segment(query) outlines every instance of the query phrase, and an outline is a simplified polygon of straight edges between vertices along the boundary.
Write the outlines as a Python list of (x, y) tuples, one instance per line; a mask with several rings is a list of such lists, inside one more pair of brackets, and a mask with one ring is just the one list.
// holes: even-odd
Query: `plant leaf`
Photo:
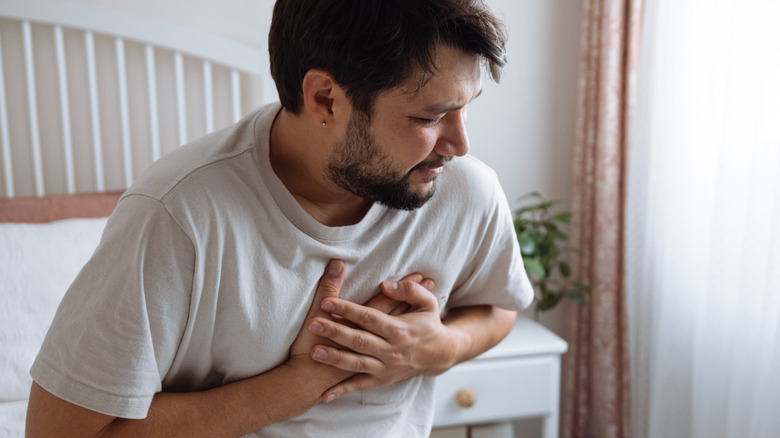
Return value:
[[(585, 304), (590, 287), (583, 283), (570, 282), (573, 273), (572, 268), (567, 261), (562, 261), (560, 257), (563, 252), (573, 252), (578, 255), (582, 255), (583, 251), (567, 246), (568, 237), (566, 226), (572, 222), (572, 212), (556, 207), (563, 202), (559, 200), (549, 201), (538, 192), (531, 192), (521, 197), (518, 201), (525, 205), (514, 212), (514, 224), (525, 267), (535, 291), (535, 308), (537, 312), (552, 309), (563, 299), (570, 299), (581, 305)], [(560, 270), (560, 275), (556, 274), (555, 269)]]
[(559, 264), (559, 268), (564, 278), (568, 278), (570, 276), (571, 272), (571, 268), (569, 264), (565, 262), (560, 262)]
[(549, 293), (543, 295), (543, 296), (536, 304), (536, 311), (545, 311), (550, 309), (556, 306), (560, 300), (562, 296), (561, 294)]
[(544, 199), (542, 195), (538, 191), (534, 191), (526, 194), (518, 198), (518, 202), (528, 198), (530, 197), (542, 200), (543, 201)]
[(528, 257), (523, 257), (524, 266), (528, 274), (543, 277), (547, 275), (545, 268), (536, 260), (532, 258)]
[(568, 291), (567, 293), (566, 291), (566, 296), (577, 303), (577, 304), (581, 306), (585, 304), (586, 300), (585, 296), (583, 293), (576, 291)]
[(524, 234), (518, 234), (517, 238), (520, 249), (523, 256), (530, 256), (535, 255), (537, 248), (536, 242), (530, 237)]
[(551, 242), (543, 241), (537, 243), (537, 252), (540, 257), (547, 257), (551, 254), (552, 250), (552, 246)]
[(589, 286), (583, 283), (579, 282), (574, 282), (573, 284), (576, 289), (581, 292), (589, 292), (590, 289)]
[(515, 211), (515, 215), (518, 216), (535, 211), (546, 210), (555, 205), (560, 201), (548, 201), (523, 207)]
[(537, 244), (542, 242), (545, 238), (545, 234), (535, 230), (527, 232), (527, 236), (534, 240)]
[(561, 223), (570, 224), (572, 212), (561, 212), (553, 216), (553, 220)]

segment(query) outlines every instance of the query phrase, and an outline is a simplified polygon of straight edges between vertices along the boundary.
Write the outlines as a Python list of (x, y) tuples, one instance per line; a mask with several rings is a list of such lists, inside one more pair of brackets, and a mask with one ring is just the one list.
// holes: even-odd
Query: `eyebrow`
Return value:
[[(455, 105), (451, 106), (434, 104), (425, 108), (424, 107), (424, 111), (432, 114), (445, 114), (451, 111), (456, 110), (461, 108), (466, 105)], [(478, 93), (468, 102), (472, 101), (481, 95), (484, 89), (480, 89)]]

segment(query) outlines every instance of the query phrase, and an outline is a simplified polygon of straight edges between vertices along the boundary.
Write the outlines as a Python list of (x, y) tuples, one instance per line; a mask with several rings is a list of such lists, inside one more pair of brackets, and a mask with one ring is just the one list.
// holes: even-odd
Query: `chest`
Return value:
[(346, 264), (346, 276), (340, 297), (362, 304), (380, 292), (379, 285), (383, 280), (400, 278), (418, 272), (437, 283), (434, 292), (442, 310), (451, 292), (457, 285), (462, 268), (469, 258), (469, 242), (441, 235), (430, 227), (411, 224), (394, 230), (376, 230), (377, 234), (347, 242), (325, 242), (311, 238), (293, 227), (284, 229), (233, 226), (223, 230), (219, 235), (201, 239), (202, 247), (198, 251), (189, 320), (172, 372), (192, 376), (188, 381), (200, 381), (204, 387), (216, 386), (257, 374), (272, 368), (286, 360), (289, 348), (301, 328), (312, 302), (318, 282), (329, 260), (337, 257)]

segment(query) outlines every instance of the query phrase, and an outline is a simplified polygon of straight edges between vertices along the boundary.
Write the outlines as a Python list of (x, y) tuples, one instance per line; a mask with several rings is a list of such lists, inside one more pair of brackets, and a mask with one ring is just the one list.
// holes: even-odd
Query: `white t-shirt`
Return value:
[[(346, 277), (340, 297), (362, 304), (379, 292), (379, 282), (419, 272), (433, 280), (441, 311), (458, 306), (490, 304), (509, 309), (522, 309), (532, 302), (532, 290), (523, 268), (506, 199), (493, 171), (471, 156), (452, 160), (437, 182), (437, 194), (423, 207), (411, 212), (390, 209), (375, 203), (359, 223), (339, 228), (322, 225), (305, 212), (273, 172), (268, 157), (270, 128), (281, 106), (273, 104), (258, 110), (237, 124), (182, 147), (153, 164), (123, 196), (109, 221), (100, 245), (65, 296), (31, 372), (36, 382), (58, 397), (101, 413), (128, 418), (145, 418), (154, 393), (203, 390), (259, 374), (283, 363), (311, 305), (316, 286), (329, 259), (338, 258), (346, 263)], [(253, 436), (424, 437), (431, 429), (434, 378), (421, 376), (391, 385), (344, 396), (329, 404), (318, 404), (307, 413), (260, 430)]]

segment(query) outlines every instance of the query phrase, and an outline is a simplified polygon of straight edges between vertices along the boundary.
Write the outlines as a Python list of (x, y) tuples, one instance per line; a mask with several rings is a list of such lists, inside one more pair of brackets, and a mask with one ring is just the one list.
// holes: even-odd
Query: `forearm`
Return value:
[(73, 405), (46, 392), (40, 387), (35, 388), (31, 394), (27, 426), (27, 437), (85, 436), (116, 437), (132, 436), (167, 437), (239, 437), (269, 425), (306, 412), (316, 404), (324, 390), (353, 374), (319, 364), (307, 364), (301, 367), (286, 363), (263, 374), (209, 390), (187, 393), (160, 393), (155, 396), (145, 419), (125, 419), (111, 417)]
[(452, 337), (452, 354), (448, 368), (473, 358), (488, 350), (500, 342), (511, 330), (516, 318), (516, 312), (502, 309), (494, 306), (483, 305), (461, 307), (450, 310), (442, 322), (450, 330)]
[(452, 309), (444, 319), (440, 318), (437, 303), (429, 288), (418, 283), (402, 281), (398, 283), (382, 283), (383, 294), (396, 301), (406, 303), (411, 307), (409, 311), (398, 316), (385, 315), (372, 309), (344, 300), (329, 300), (322, 302), (328, 312), (349, 321), (358, 327), (352, 327), (324, 319), (319, 320), (317, 334), (347, 348), (343, 350), (327, 346), (315, 347), (328, 352), (323, 358), (317, 360), (341, 369), (356, 372), (358, 375), (328, 390), (323, 396), (326, 400), (356, 391), (387, 385), (417, 375), (437, 375), (462, 362), (477, 356), (500, 342), (509, 332), (514, 324), (516, 313), (491, 306), (468, 306)]
[(287, 363), (264, 374), (210, 390), (196, 393), (161, 393), (153, 400), (148, 417), (144, 420), (115, 420), (105, 436), (134, 436), (238, 437), (306, 412), (318, 402), (322, 393), (332, 385), (339, 382), (351, 374), (339, 370), (329, 369), (320, 365), (303, 373)]

